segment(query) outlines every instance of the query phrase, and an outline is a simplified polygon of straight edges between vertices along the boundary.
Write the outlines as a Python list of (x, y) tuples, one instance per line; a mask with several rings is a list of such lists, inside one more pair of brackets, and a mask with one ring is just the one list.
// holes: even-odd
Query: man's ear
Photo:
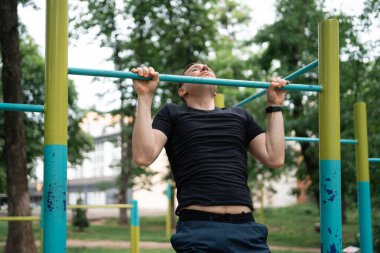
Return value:
[(183, 97), (187, 95), (188, 92), (184, 86), (182, 86), (182, 87), (178, 89), (178, 95), (183, 98)]

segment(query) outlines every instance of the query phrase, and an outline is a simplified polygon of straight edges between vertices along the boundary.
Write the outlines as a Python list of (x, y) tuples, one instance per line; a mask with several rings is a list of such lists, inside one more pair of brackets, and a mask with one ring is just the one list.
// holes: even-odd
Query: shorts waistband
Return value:
[(231, 223), (240, 224), (244, 223), (253, 222), (255, 221), (252, 212), (247, 213), (235, 214), (219, 214), (206, 212), (202, 211), (186, 209), (182, 209), (179, 213), (179, 221), (203, 221), (220, 222)]

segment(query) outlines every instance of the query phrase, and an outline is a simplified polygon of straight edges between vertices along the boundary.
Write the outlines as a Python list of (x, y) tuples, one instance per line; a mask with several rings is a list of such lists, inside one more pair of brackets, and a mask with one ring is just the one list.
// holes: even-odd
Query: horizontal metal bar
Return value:
[(358, 144), (358, 140), (352, 139), (342, 139), (339, 141), (343, 144)]
[(33, 112), (44, 112), (44, 106), (42, 105), (23, 104), (11, 103), (0, 103), (0, 110), (7, 111), (14, 111)]
[(40, 217), (36, 216), (15, 216), (9, 217), (11, 216), (2, 216), (1, 218), (0, 216), (0, 221), (40, 221)]
[(298, 137), (285, 137), (285, 141), (290, 141), (305, 142), (319, 142), (319, 138), (314, 138)]
[(317, 60), (314, 61), (298, 70), (292, 73), (287, 76), (284, 77), (285, 80), (289, 80), (290, 81), (299, 76), (305, 73), (318, 66), (319, 61)]
[[(299, 137), (285, 137), (285, 141), (289, 141), (306, 142), (319, 142), (319, 138), (315, 138)], [(342, 139), (341, 138), (340, 143), (345, 144), (357, 144), (358, 142), (357, 140), (349, 139)]]
[(131, 204), (110, 204), (106, 205), (69, 205), (68, 204), (67, 209), (96, 209), (94, 208), (103, 209), (108, 209), (121, 208), (125, 208), (129, 209), (133, 207), (132, 206)]
[(233, 107), (240, 107), (245, 105), (246, 104), (247, 104), (253, 100), (266, 94), (266, 90), (263, 90), (251, 96), (246, 98), (240, 102), (234, 105)]
[[(249, 81), (241, 80), (224, 79), (212, 78), (203, 78), (187, 76), (176, 75), (172, 75), (160, 74), (159, 77), (161, 81), (165, 81), (179, 83), (189, 83), (211, 85), (231, 86), (236, 87), (240, 87), (261, 88), (266, 89), (270, 86), (268, 82)], [(69, 68), (68, 74), (74, 75), (97, 76), (105, 77), (124, 78), (134, 79), (141, 80), (150, 80), (150, 78), (145, 78), (131, 72), (115, 71), (101, 70), (91, 69)], [(291, 84), (281, 89), (287, 90), (304, 91), (308, 91), (321, 92), (323, 88), (319, 85)]]
[[(290, 81), (299, 76), (305, 73), (318, 66), (318, 60), (315, 60), (315, 61), (292, 73), (285, 77), (284, 78), (285, 80), (289, 80)], [(265, 90), (257, 93), (248, 97), (240, 102), (234, 105), (234, 107), (240, 107), (250, 102), (255, 99), (260, 97), (266, 94), (266, 90)]]
[(373, 163), (380, 162), (380, 158), (370, 158), (367, 160), (371, 163)]

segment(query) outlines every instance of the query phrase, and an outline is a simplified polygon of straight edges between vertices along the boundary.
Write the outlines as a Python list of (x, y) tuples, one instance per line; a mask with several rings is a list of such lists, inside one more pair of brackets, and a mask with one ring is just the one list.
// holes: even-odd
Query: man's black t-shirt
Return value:
[(250, 141), (258, 135), (264, 132), (248, 112), (241, 108), (231, 108), (223, 109), (219, 108), (209, 111), (199, 110), (182, 105), (168, 104), (158, 112), (153, 121), (153, 128), (162, 131), (168, 138), (165, 148), (167, 153), (177, 188), (177, 197), (179, 204), (176, 213), (184, 207), (191, 205), (213, 206), (220, 205), (244, 205), (253, 209), (250, 191), (247, 185), (247, 149)]

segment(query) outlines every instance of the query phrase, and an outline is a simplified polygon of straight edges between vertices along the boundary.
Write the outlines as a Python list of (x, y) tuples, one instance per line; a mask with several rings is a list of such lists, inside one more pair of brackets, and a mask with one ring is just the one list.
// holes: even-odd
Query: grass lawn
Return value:
[[(314, 226), (319, 220), (319, 213), (317, 207), (308, 203), (307, 205), (297, 205), (289, 207), (265, 209), (265, 219), (264, 223), (268, 226), (269, 232), (268, 245), (307, 247), (320, 248), (320, 237), (319, 233), (315, 231)], [(116, 218), (102, 222), (92, 223), (89, 228), (85, 228), (85, 232), (78, 232), (69, 224), (67, 229), (68, 239), (99, 240), (129, 241), (129, 228), (126, 226), (118, 226)], [(140, 222), (141, 226), (141, 241), (148, 241), (165, 242), (169, 241), (165, 237), (165, 221), (164, 217), (143, 217)], [(343, 227), (343, 237), (344, 247), (351, 245), (356, 245), (356, 236), (359, 230), (357, 220), (358, 220), (356, 208), (348, 211), (348, 218), (347, 222)], [(100, 251), (103, 249), (90, 249), (70, 248), (67, 252), (76, 252), (80, 253), (85, 252), (91, 253), (96, 252), (100, 253), (104, 252), (117, 253), (126, 251), (114, 250)], [(5, 242), (7, 231), (7, 222), (0, 222), (0, 242)], [(169, 250), (152, 250), (144, 250), (141, 252), (174, 252)], [(373, 220), (380, 220), (379, 212), (373, 211)], [(34, 223), (35, 234), (35, 238), (39, 238), (38, 231), (38, 223)], [(257, 222), (261, 222), (256, 218)]]
[[(128, 250), (124, 250), (98, 249), (94, 249), (74, 248), (69, 248), (67, 252), (68, 253), (126, 253), (130, 251)], [(165, 250), (161, 249), (154, 249), (150, 250), (140, 250), (141, 253), (175, 253), (175, 251), (170, 249)], [(272, 253), (310, 253), (308, 252), (304, 252), (296, 251), (298, 252), (290, 251), (272, 251)]]
[[(265, 219), (264, 223), (268, 226), (269, 234), (268, 243), (271, 245), (292, 246), (309, 247), (320, 248), (320, 234), (315, 231), (315, 224), (319, 222), (319, 212), (316, 206), (309, 204), (311, 205), (297, 205), (289, 207), (265, 209)], [(358, 218), (356, 210), (349, 210), (347, 213), (347, 221), (343, 226), (343, 240), (344, 246), (356, 244), (355, 238), (359, 231), (358, 222)]]
[[(95, 249), (77, 248), (68, 248), (66, 253), (126, 253), (130, 252), (129, 250), (121, 249), (105, 249), (99, 248)], [(175, 253), (175, 251), (170, 249), (152, 249), (148, 250), (140, 250), (140, 253)], [(288, 251), (272, 251), (272, 253), (307, 253), (309, 252), (304, 252), (296, 251), (298, 252)], [(4, 248), (0, 246), (0, 252), (4, 252)]]

